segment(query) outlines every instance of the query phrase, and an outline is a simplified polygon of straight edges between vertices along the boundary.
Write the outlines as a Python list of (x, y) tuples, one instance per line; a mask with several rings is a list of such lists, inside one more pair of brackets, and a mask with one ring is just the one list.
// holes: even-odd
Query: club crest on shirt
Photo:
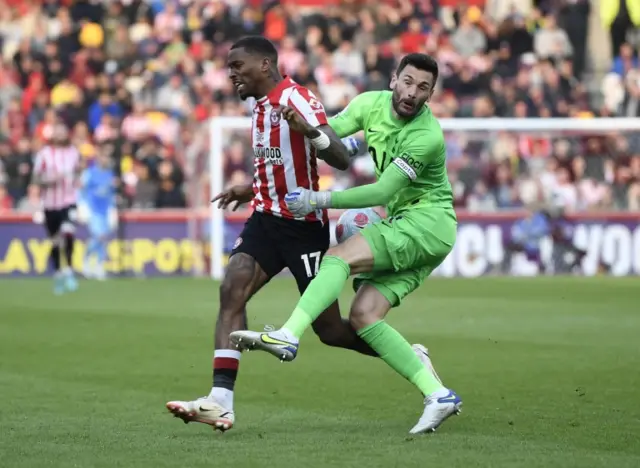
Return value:
[(320, 114), (324, 113), (324, 109), (322, 103), (316, 99), (315, 98), (311, 98), (308, 102), (314, 114)]
[(278, 112), (274, 109), (273, 109), (270, 114), (270, 119), (272, 127), (273, 126), (278, 126), (280, 122), (280, 116)]
[(237, 249), (242, 243), (243, 241), (244, 240), (240, 237), (238, 237), (235, 242), (232, 249), (233, 250)]
[(308, 102), (312, 109), (317, 110), (318, 110), (322, 109), (322, 105), (317, 99), (313, 98), (311, 98)]

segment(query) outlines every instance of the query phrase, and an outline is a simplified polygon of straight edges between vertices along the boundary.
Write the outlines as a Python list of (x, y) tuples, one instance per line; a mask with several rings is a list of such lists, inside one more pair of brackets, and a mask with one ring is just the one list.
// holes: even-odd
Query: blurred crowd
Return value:
[[(34, 153), (46, 142), (56, 121), (65, 122), (87, 165), (100, 151), (110, 154), (120, 179), (119, 203), (122, 208), (150, 209), (205, 205), (209, 191), (208, 158), (210, 145), (207, 121), (212, 116), (248, 116), (250, 103), (239, 102), (227, 78), (225, 59), (230, 43), (247, 34), (263, 34), (278, 45), (281, 71), (318, 93), (330, 114), (341, 110), (358, 92), (385, 88), (401, 55), (411, 52), (428, 52), (439, 60), (441, 76), (431, 107), (438, 117), (588, 118), (602, 116), (640, 117), (640, 71), (638, 62), (640, 3), (633, 0), (603, 0), (599, 14), (605, 33), (610, 36), (613, 61), (603, 80), (596, 83), (587, 49), (591, 9), (589, 0), (403, 0), (361, 1), (141, 0), (0, 0), (0, 211), (31, 211), (38, 203), (38, 189), (29, 185)], [(458, 206), (474, 210), (501, 210), (551, 200), (570, 209), (640, 209), (640, 133), (592, 134), (461, 133), (448, 133), (450, 175)], [(247, 133), (229, 132), (225, 141), (225, 180), (228, 185), (250, 181), (252, 156)], [(337, 173), (323, 165), (322, 188), (342, 188), (373, 179), (370, 157), (363, 151), (347, 173)]]

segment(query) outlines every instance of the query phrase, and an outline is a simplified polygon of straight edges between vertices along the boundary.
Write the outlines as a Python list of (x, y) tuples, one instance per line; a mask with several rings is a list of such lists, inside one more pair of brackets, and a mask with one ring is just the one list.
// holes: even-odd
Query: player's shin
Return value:
[(243, 254), (239, 254), (232, 257), (229, 269), (220, 287), (220, 307), (215, 329), (215, 347), (213, 363), (213, 380), (209, 398), (214, 400), (229, 410), (233, 409), (234, 386), (238, 375), (241, 352), (232, 348), (229, 339), (229, 334), (247, 327), (246, 304), (250, 297), (266, 280), (266, 276), (251, 257)]
[(380, 321), (358, 330), (359, 336), (370, 345), (389, 366), (412, 383), (426, 396), (444, 388), (438, 380), (423, 364), (417, 356), (411, 346), (402, 335), (384, 321)]
[(284, 325), (282, 329), (299, 339), (305, 331), (320, 314), (338, 298), (350, 274), (350, 267), (344, 260), (339, 257), (327, 255), (322, 261), (318, 274), (308, 286), (290, 317)]
[(83, 260), (83, 273), (85, 277), (89, 278), (93, 277), (94, 273), (91, 262), (93, 257), (96, 253), (97, 246), (97, 242), (95, 238), (90, 237), (87, 242), (85, 253)]
[(92, 256), (93, 255), (97, 254), (98, 241), (94, 238), (92, 237), (88, 239), (84, 260), (85, 264), (88, 264)]
[(367, 356), (378, 357), (378, 354), (363, 340), (359, 337), (355, 330), (351, 325), (348, 319), (338, 317), (336, 322), (329, 324), (318, 323), (317, 319), (312, 325), (314, 331), (322, 343), (329, 346), (351, 350)]
[(59, 272), (61, 264), (60, 255), (60, 247), (57, 241), (54, 239), (52, 247), (50, 253), (50, 261), (52, 266), (55, 273)]
[(96, 269), (95, 271), (96, 279), (102, 280), (106, 279), (105, 263), (107, 256), (107, 241), (106, 237), (101, 237), (97, 239), (95, 251), (96, 259)]
[(66, 262), (68, 267), (71, 267), (72, 263), (73, 254), (75, 243), (75, 238), (73, 233), (65, 233), (64, 238), (64, 245)]
[(54, 294), (58, 295), (63, 294), (65, 289), (64, 284), (65, 279), (63, 273), (61, 269), (61, 256), (60, 241), (59, 237), (52, 238), (52, 246), (50, 252), (49, 260), (52, 266), (54, 273)]
[(97, 257), (97, 260), (100, 265), (103, 265), (106, 259), (107, 255), (107, 243), (106, 239), (99, 239), (96, 243), (95, 253)]
[(209, 397), (213, 399), (229, 410), (233, 410), (233, 404), (234, 388), (237, 377), (241, 355), (240, 351), (225, 349), (218, 349), (214, 351), (213, 368), (213, 385)]
[(78, 287), (78, 283), (74, 276), (72, 263), (75, 240), (74, 233), (71, 231), (66, 231), (63, 236), (64, 256), (65, 254), (66, 265), (63, 271), (65, 289), (69, 291), (75, 291)]

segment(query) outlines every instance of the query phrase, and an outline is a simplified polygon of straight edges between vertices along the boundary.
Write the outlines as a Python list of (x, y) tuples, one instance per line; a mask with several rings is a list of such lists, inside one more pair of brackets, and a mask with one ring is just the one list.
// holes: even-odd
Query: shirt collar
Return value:
[(281, 94), (284, 89), (291, 87), (294, 83), (293, 81), (289, 76), (285, 75), (281, 81), (265, 96), (257, 100), (257, 102), (262, 103), (266, 102), (268, 100), (270, 101), (272, 98), (277, 97)]

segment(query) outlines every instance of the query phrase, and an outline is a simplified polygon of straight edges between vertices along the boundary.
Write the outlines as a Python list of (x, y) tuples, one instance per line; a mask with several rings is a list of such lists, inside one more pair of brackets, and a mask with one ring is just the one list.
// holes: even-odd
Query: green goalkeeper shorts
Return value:
[(452, 249), (456, 238), (457, 222), (454, 210), (449, 208), (424, 208), (416, 210), (408, 210), (398, 215), (367, 226), (361, 232), (372, 250), (374, 259), (374, 272), (358, 275), (354, 280), (354, 291), (364, 284), (372, 284), (394, 307), (398, 306), (404, 297), (419, 287), (422, 283), (443, 261)]

